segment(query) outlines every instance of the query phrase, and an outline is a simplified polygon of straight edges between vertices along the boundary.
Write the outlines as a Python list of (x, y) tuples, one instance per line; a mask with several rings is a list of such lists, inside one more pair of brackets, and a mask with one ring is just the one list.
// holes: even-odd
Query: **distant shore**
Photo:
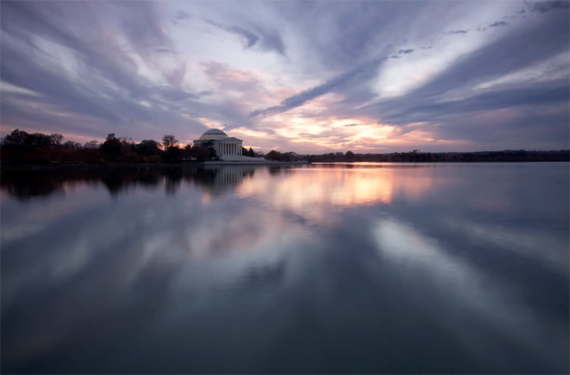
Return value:
[(198, 162), (194, 161), (179, 163), (102, 163), (98, 164), (78, 163), (39, 164), (0, 164), (0, 171), (40, 171), (85, 170), (131, 169), (150, 168), (155, 169), (168, 168), (196, 168), (218, 166), (228, 166), (235, 165), (243, 166), (250, 165), (254, 166), (261, 165), (278, 166), (307, 164), (307, 161), (297, 162), (282, 162), (266, 160), (262, 162), (230, 162), (220, 161)]

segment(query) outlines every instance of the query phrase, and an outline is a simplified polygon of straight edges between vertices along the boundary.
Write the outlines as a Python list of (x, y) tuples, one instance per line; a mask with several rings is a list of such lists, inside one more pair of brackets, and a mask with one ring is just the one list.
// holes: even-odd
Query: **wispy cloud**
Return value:
[(378, 67), (382, 60), (378, 59), (360, 65), (352, 70), (333, 78), (322, 84), (309, 89), (283, 100), (279, 105), (253, 111), (250, 113), (249, 117), (262, 116), (269, 116), (288, 111), (303, 105), (309, 101), (326, 94), (337, 88), (354, 80), (358, 80), (358, 77)]
[(237, 26), (221, 24), (210, 20), (206, 20), (206, 22), (216, 27), (225, 31), (236, 35), (240, 37), (244, 43), (244, 48), (250, 48), (254, 46), (259, 40), (259, 36), (250, 31), (249, 31)]
[(181, 139), (194, 139), (208, 127), (222, 127), (250, 140), (253, 148), (300, 147), (323, 150), (347, 147), (364, 138), (366, 146), (396, 147), (398, 137), (407, 137), (405, 141), (433, 143), (451, 138), (456, 144), (491, 145), (532, 145), (532, 141), (565, 149), (568, 118), (569, 21), (567, 1), (520, 2), (337, 2), (173, 3), (153, 2), (5, 2), (1, 12), (2, 93), (2, 134), (16, 127), (101, 138), (110, 133), (131, 136), (135, 139), (160, 138), (167, 130)]

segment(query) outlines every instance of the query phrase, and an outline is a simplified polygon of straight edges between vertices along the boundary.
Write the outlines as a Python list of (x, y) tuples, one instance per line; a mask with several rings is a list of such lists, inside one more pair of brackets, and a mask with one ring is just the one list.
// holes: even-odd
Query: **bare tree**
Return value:
[(170, 147), (174, 147), (178, 142), (174, 135), (164, 135), (162, 142), (163, 145), (165, 149), (169, 149)]

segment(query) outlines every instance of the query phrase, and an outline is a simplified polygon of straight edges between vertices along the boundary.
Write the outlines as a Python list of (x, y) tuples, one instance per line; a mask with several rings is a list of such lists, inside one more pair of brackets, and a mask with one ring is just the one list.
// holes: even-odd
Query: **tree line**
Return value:
[[(193, 160), (218, 160), (212, 141), (201, 147), (197, 146), (180, 144), (174, 135), (164, 135), (161, 143), (154, 140), (144, 140), (138, 143), (127, 137), (116, 137), (114, 133), (108, 134), (104, 142), (100, 144), (95, 140), (83, 144), (71, 141), (63, 142), (64, 138), (61, 134), (28, 133), (22, 130), (16, 129), (0, 140), (0, 155), (2, 163), (17, 164), (76, 163), (87, 163), (91, 164), (104, 163), (176, 163)], [(246, 156), (258, 156), (252, 148), (246, 149), (242, 147), (242, 154)]]
[(335, 153), (328, 153), (317, 155), (308, 155), (304, 158), (309, 162), (412, 162), (416, 163), (427, 162), (521, 162), (544, 161), (570, 161), (570, 150), (545, 151), (508, 150), (500, 151), (462, 152), (419, 152), (417, 149), (410, 152), (400, 152), (377, 154), (368, 153), (364, 154), (356, 154), (351, 151), (344, 153), (339, 152)]
[[(210, 160), (218, 160), (213, 140), (201, 146), (185, 145), (179, 143), (175, 136), (170, 134), (164, 135), (161, 143), (154, 140), (144, 140), (138, 143), (127, 137), (116, 137), (114, 133), (109, 134), (101, 145), (95, 140), (82, 144), (71, 141), (64, 142), (63, 134), (28, 133), (22, 130), (16, 129), (0, 140), (0, 157), (2, 163), (15, 164), (78, 163), (96, 164), (101, 163), (178, 163), (193, 160), (199, 161)], [(272, 150), (266, 154), (249, 149), (242, 148), (243, 156), (262, 157), (268, 160), (286, 162), (304, 160), (308, 162), (446, 162), (510, 162), (533, 161), (570, 161), (570, 150), (548, 151), (507, 150), (501, 151), (459, 152), (421, 152), (417, 150), (407, 152), (354, 154), (353, 151), (306, 155), (300, 155), (294, 152), (283, 152)]]

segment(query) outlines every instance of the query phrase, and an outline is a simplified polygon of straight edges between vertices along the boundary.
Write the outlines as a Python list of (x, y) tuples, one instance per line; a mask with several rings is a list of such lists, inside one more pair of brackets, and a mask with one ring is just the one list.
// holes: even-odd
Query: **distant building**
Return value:
[(226, 133), (218, 129), (208, 129), (198, 140), (194, 140), (194, 146), (207, 147), (210, 143), (216, 152), (217, 156), (223, 159), (228, 156), (242, 155), (242, 147), (243, 141), (233, 137), (228, 137)]

